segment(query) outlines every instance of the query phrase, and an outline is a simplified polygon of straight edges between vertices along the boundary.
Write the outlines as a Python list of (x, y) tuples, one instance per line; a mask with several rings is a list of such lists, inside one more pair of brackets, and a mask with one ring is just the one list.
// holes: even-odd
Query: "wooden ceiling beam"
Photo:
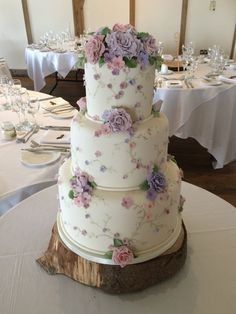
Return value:
[(130, 0), (129, 7), (129, 23), (134, 26), (135, 26), (135, 0)]
[(84, 4), (85, 0), (72, 0), (73, 12), (74, 28), (74, 32), (76, 36), (80, 36), (84, 32), (85, 28), (84, 17)]
[(188, 1), (189, 0), (182, 0), (182, 4), (181, 19), (180, 30), (179, 47), (179, 53), (181, 56), (182, 52), (182, 46), (185, 42), (186, 29), (187, 19)]
[(22, 1), (22, 6), (24, 19), (25, 27), (27, 38), (28, 44), (32, 44), (33, 42), (33, 38), (31, 29), (31, 25), (29, 16), (28, 5), (27, 0), (22, 0), (21, 3)]

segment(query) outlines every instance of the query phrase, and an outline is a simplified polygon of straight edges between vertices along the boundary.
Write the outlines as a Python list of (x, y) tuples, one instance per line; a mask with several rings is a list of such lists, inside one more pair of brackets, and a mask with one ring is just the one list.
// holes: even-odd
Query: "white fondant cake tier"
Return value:
[(155, 200), (151, 201), (146, 198), (146, 192), (139, 190), (122, 192), (94, 189), (90, 203), (88, 208), (80, 207), (69, 197), (70, 185), (70, 180), (73, 175), (71, 172), (71, 160), (69, 159), (60, 167), (58, 184), (60, 209), (58, 217), (58, 225), (59, 233), (64, 243), (73, 251), (89, 260), (107, 264), (114, 264), (111, 259), (106, 258), (105, 254), (111, 249), (114, 239), (119, 239), (132, 246), (135, 254), (134, 263), (141, 262), (156, 257), (172, 246), (178, 237), (181, 229), (181, 216), (178, 211), (180, 196), (180, 186), (181, 184), (180, 171), (176, 164), (171, 161), (167, 162), (166, 176), (167, 184), (167, 188), (165, 192), (159, 193)]
[(140, 66), (133, 68), (124, 67), (120, 70), (118, 75), (114, 75), (105, 63), (104, 65), (86, 63), (85, 66), (86, 98), (88, 115), (102, 120), (102, 115), (104, 111), (117, 107), (121, 107), (126, 109), (132, 117), (133, 121), (147, 118), (150, 115), (152, 107), (153, 93), (155, 70), (154, 65), (147, 65), (145, 69), (141, 71)]
[(71, 145), (72, 167), (74, 171), (78, 168), (92, 176), (99, 187), (107, 189), (130, 189), (135, 188), (141, 184), (147, 178), (147, 169), (154, 164), (158, 166), (160, 172), (165, 173), (167, 155), (168, 137), (168, 122), (166, 117), (162, 113), (157, 117), (149, 116), (149, 118), (143, 121), (134, 123), (134, 131), (131, 135), (128, 131), (115, 133), (96, 135), (103, 124), (92, 120), (79, 113), (74, 119), (71, 126)]

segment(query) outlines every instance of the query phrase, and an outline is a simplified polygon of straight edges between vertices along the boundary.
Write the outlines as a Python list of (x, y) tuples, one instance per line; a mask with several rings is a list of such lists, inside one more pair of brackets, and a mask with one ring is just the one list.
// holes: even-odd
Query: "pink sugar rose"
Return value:
[(118, 70), (122, 69), (125, 65), (125, 63), (122, 58), (121, 56), (117, 57), (114, 57), (107, 65), (109, 69), (114, 70)]
[(101, 128), (101, 133), (104, 135), (110, 134), (111, 133), (111, 129), (108, 123), (106, 123), (102, 125)]
[(129, 264), (131, 264), (133, 260), (134, 256), (131, 250), (126, 246), (120, 246), (113, 249), (112, 259), (115, 264), (121, 266), (122, 268)]
[(93, 64), (96, 64), (104, 52), (105, 51), (105, 47), (102, 41), (104, 37), (102, 36), (97, 35), (95, 36), (90, 38), (86, 44), (85, 47), (85, 52), (88, 63), (89, 62)]
[(128, 209), (132, 206), (134, 202), (132, 198), (128, 196), (127, 197), (123, 197), (121, 205), (126, 208)]

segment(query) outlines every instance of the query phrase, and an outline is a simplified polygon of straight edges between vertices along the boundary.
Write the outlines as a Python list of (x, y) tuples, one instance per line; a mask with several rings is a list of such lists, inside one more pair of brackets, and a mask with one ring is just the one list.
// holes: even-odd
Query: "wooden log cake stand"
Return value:
[(171, 277), (181, 269), (185, 262), (187, 253), (187, 233), (184, 224), (182, 224), (182, 230), (175, 244), (163, 254), (153, 259), (140, 263), (129, 265), (123, 268), (117, 265), (109, 265), (101, 264), (87, 260), (79, 256), (67, 248), (59, 237), (56, 223), (53, 228), (51, 237), (47, 251), (36, 261), (50, 274), (63, 274), (83, 284), (90, 286), (99, 288), (108, 293), (114, 294), (127, 293), (139, 291), (156, 284)]

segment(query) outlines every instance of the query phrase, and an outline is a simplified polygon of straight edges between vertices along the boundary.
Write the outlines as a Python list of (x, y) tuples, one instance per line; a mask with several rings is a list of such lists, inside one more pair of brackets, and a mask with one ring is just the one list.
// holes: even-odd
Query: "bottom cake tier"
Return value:
[(167, 184), (166, 190), (158, 194), (155, 200), (152, 201), (147, 199), (146, 192), (139, 189), (128, 191), (119, 191), (103, 190), (98, 187), (93, 190), (92, 196), (88, 208), (81, 207), (70, 197), (71, 185), (71, 179), (74, 175), (71, 171), (71, 160), (69, 159), (60, 167), (58, 183), (60, 209), (58, 213), (57, 225), (60, 237), (66, 246), (74, 252), (86, 259), (103, 264), (119, 265), (132, 264), (143, 262), (159, 256), (173, 245), (176, 241), (181, 231), (181, 214), (179, 213), (181, 176), (179, 167), (172, 161), (167, 162), (166, 176)]

